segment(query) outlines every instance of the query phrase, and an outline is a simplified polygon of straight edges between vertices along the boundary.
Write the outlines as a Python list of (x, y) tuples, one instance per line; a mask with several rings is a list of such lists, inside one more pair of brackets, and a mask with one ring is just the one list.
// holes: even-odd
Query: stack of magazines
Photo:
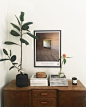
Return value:
[(32, 77), (30, 79), (30, 86), (48, 86), (48, 76), (47, 74), (45, 78), (36, 78), (36, 75), (32, 75)]
[(58, 75), (50, 75), (50, 80), (49, 78), (50, 84), (50, 86), (68, 86), (68, 81), (65, 75), (63, 75), (65, 76), (61, 78), (60, 76), (60, 79)]

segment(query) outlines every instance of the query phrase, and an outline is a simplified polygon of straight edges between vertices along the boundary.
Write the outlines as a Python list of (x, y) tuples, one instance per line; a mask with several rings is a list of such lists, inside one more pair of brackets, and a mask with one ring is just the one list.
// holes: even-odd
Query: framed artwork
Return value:
[(38, 40), (34, 39), (34, 67), (61, 67), (61, 59), (58, 63), (58, 59), (61, 58), (61, 30), (35, 30), (34, 33), (34, 35), (38, 37)]

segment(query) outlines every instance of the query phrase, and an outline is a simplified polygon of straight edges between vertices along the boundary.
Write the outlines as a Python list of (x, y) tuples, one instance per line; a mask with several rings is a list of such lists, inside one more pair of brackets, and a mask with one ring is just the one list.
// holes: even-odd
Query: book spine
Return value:
[(31, 86), (48, 86), (48, 84), (36, 84), (32, 83), (32, 84), (29, 85)]
[(30, 80), (30, 83), (48, 83), (48, 81), (46, 80)]

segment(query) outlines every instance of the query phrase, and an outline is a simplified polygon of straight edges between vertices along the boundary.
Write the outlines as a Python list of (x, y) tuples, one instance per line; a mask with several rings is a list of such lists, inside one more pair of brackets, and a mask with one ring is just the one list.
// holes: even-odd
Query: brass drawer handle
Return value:
[(49, 102), (41, 102), (41, 104), (47, 104)]
[(47, 93), (41, 93), (42, 96), (47, 96), (49, 94)]

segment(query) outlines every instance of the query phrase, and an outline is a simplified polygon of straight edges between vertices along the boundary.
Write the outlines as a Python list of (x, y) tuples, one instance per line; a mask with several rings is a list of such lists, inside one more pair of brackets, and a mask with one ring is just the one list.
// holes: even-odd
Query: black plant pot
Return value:
[(17, 75), (16, 76), (16, 83), (17, 87), (23, 87), (28, 86), (28, 74), (22, 74), (24, 75), (19, 74)]

